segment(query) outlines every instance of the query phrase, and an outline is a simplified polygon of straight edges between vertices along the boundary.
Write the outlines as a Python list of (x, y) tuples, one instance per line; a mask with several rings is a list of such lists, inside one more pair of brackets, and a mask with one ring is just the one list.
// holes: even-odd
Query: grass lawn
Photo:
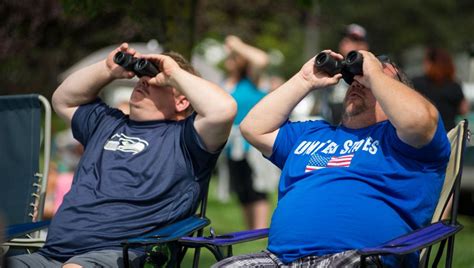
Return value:
[[(237, 201), (234, 197), (227, 203), (223, 204), (217, 200), (215, 192), (215, 179), (211, 183), (207, 212), (207, 216), (211, 221), (211, 225), (217, 234), (221, 234), (244, 230), (245, 228), (240, 209)], [(453, 267), (469, 267), (474, 268), (474, 218), (470, 217), (462, 216), (458, 220), (464, 225), (464, 229), (456, 236), (455, 243), (454, 258)], [(233, 247), (234, 255), (260, 251), (266, 247), (267, 243), (265, 238), (260, 240), (236, 245)], [(208, 250), (203, 248), (201, 251), (200, 263), (199, 267), (207, 268), (214, 264), (215, 260), (213, 256)], [(182, 267), (192, 267), (192, 258), (195, 250), (190, 249), (187, 254), (183, 262)], [(276, 203), (276, 194), (274, 194), (271, 199), (274, 206)], [(205, 235), (209, 235), (209, 228), (206, 228)], [(439, 267), (445, 267), (442, 263)]]

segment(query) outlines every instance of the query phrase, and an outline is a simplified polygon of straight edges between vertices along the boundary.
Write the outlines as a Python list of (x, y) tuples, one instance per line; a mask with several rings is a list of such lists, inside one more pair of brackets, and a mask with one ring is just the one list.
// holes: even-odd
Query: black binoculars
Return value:
[(137, 58), (130, 54), (120, 51), (115, 54), (113, 59), (115, 63), (121, 66), (128, 71), (133, 71), (138, 77), (147, 76), (152, 77), (156, 76), (159, 72), (157, 66), (151, 62), (145, 59)]
[(338, 73), (341, 73), (344, 80), (348, 85), (352, 84), (354, 76), (363, 74), (363, 68), (362, 70), (363, 62), (363, 56), (358, 52), (354, 50), (354, 51), (349, 52), (345, 60), (340, 61), (330, 56), (329, 52), (322, 52), (318, 53), (315, 59), (315, 64), (316, 68), (325, 72), (329, 75), (333, 76)]

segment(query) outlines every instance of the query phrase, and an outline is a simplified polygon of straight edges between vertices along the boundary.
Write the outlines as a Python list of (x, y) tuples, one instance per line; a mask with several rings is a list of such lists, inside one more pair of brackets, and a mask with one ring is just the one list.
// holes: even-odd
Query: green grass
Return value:
[[(215, 182), (211, 181), (207, 211), (207, 216), (211, 221), (211, 225), (217, 234), (222, 234), (244, 230), (245, 228), (240, 208), (237, 201), (233, 196), (228, 203), (222, 203), (217, 200), (215, 192)], [(464, 227), (456, 237), (455, 243), (453, 267), (469, 267), (474, 268), (474, 217), (460, 216), (459, 221)], [(258, 252), (266, 248), (267, 244), (267, 239), (262, 239), (257, 241), (238, 244), (233, 247), (234, 255), (254, 252)], [(208, 250), (203, 248), (201, 251), (200, 263), (199, 267), (207, 268), (214, 264), (215, 260), (212, 254)], [(192, 261), (194, 250), (190, 249), (183, 262), (182, 267), (192, 267)], [(276, 203), (276, 194), (273, 194), (271, 200), (274, 207)], [(204, 234), (209, 236), (209, 228), (206, 228)], [(444, 267), (444, 257), (439, 267)], [(434, 258), (433, 253), (431, 259)]]
[[(241, 210), (238, 202), (235, 196), (232, 196), (228, 203), (223, 203), (218, 200), (216, 196), (216, 184), (214, 178), (210, 186), (207, 210), (206, 216), (212, 221), (210, 226), (214, 229), (217, 235), (244, 230), (246, 229)], [(258, 252), (266, 248), (267, 244), (267, 239), (260, 239), (260, 240), (234, 245), (233, 250), (234, 255), (238, 255), (246, 253)], [(209, 267), (216, 262), (215, 258), (208, 250), (203, 248), (201, 251), (200, 262), (199, 267)], [(191, 248), (188, 252), (182, 264), (182, 267), (192, 267), (192, 261), (194, 252)], [(274, 206), (276, 203), (276, 194), (271, 196), (271, 202)], [(204, 232), (205, 236), (209, 235), (209, 227), (207, 227)]]
[[(460, 216), (459, 221), (464, 227), (455, 237), (455, 242), (453, 263), (452, 267), (459, 267), (474, 268), (474, 217)], [(430, 260), (431, 264), (439, 247), (435, 246), (432, 254)], [(445, 256), (443, 256), (440, 262), (440, 267), (444, 267), (445, 260)]]

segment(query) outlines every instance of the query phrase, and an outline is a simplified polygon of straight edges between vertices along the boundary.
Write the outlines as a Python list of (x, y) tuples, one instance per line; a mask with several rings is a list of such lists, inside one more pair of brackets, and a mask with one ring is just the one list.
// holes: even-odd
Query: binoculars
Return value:
[(149, 61), (145, 59), (137, 58), (130, 54), (120, 51), (115, 54), (113, 59), (115, 63), (119, 65), (128, 71), (132, 71), (139, 77), (146, 76), (153, 77), (157, 75), (159, 71), (156, 65)]
[(318, 53), (315, 59), (315, 65), (318, 70), (321, 70), (327, 73), (328, 75), (333, 76), (338, 73), (341, 73), (344, 80), (348, 85), (352, 84), (354, 76), (363, 74), (363, 68), (362, 70), (363, 62), (363, 55), (354, 50), (349, 52), (345, 60), (340, 61), (335, 59), (327, 52), (322, 52)]

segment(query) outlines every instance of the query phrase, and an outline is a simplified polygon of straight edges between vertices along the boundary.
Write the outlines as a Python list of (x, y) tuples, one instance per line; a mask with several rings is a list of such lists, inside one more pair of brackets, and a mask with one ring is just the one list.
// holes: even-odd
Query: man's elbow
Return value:
[(256, 128), (251, 121), (251, 120), (248, 116), (244, 118), (244, 119), (239, 126), (240, 131), (243, 137), (248, 141), (253, 144), (253, 140), (254, 141), (257, 134), (256, 131), (255, 133)]
[(237, 112), (237, 105), (236, 101), (232, 98), (229, 98), (226, 103), (225, 106), (227, 108), (223, 109), (223, 114), (226, 119), (227, 120), (233, 122), (236, 116)]
[(59, 91), (57, 90), (53, 93), (52, 98), (52, 106), (57, 115), (58, 115), (63, 119), (67, 121), (70, 121), (74, 112), (77, 107), (68, 104), (67, 100), (64, 95)]
[(220, 101), (219, 105), (213, 110), (212, 114), (210, 114), (211, 118), (217, 123), (228, 123), (232, 124), (234, 120), (237, 113), (237, 104), (235, 100), (231, 97), (229, 95), (229, 98)]
[(412, 145), (416, 147), (420, 147), (429, 143), (432, 139), (437, 129), (438, 124), (438, 120), (441, 120), (438, 115), (439, 115), (438, 111), (434, 108), (428, 108), (426, 112), (422, 113), (414, 113), (411, 121), (410, 119), (411, 125), (410, 123), (405, 126), (405, 130), (409, 137), (413, 137), (412, 140), (414, 141)]
[(52, 106), (55, 112), (58, 113), (60, 112), (62, 106), (64, 106), (64, 102), (62, 98), (61, 97), (61, 93), (58, 93), (57, 89), (53, 94), (52, 97)]

